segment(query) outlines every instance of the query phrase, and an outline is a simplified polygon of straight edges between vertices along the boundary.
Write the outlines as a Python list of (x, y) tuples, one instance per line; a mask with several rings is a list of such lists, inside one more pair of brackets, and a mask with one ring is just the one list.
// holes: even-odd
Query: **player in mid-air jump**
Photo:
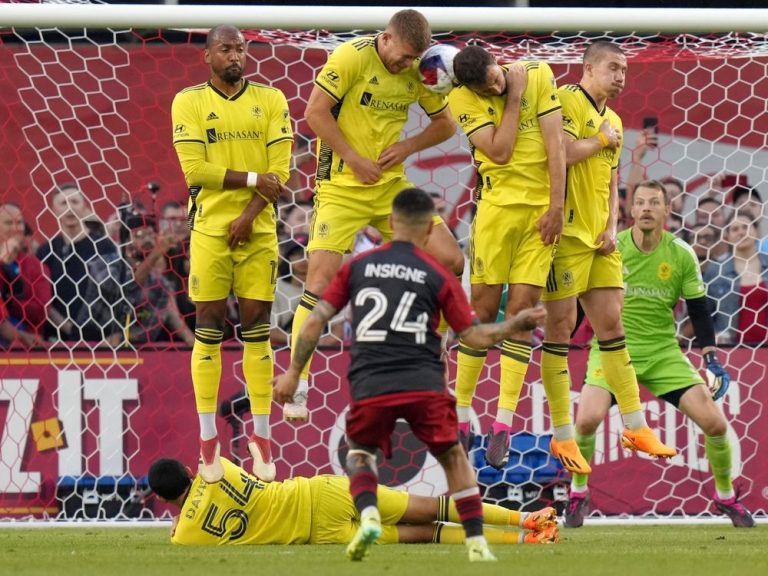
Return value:
[(592, 470), (579, 451), (571, 418), (569, 396), (560, 392), (570, 390), (568, 355), (570, 337), (575, 325), (578, 298), (596, 334), (604, 373), (615, 394), (625, 427), (621, 440), (625, 447), (659, 457), (673, 457), (677, 450), (663, 444), (647, 424), (640, 401), (637, 379), (626, 345), (621, 316), (623, 289), (621, 255), (615, 250), (618, 212), (618, 164), (623, 135), (621, 120), (607, 105), (607, 100), (616, 96), (623, 90), (627, 69), (626, 57), (618, 45), (607, 41), (595, 41), (587, 48), (583, 57), (583, 73), (580, 83), (562, 86), (558, 93), (562, 107), (567, 173), (564, 225), (542, 299), (548, 311), (541, 362), (541, 376), (548, 395), (553, 424), (553, 438), (550, 451), (573, 471), (588, 473)]
[(278, 258), (275, 209), (272, 204), (285, 190), (283, 184), (288, 178), (292, 144), (292, 126), (286, 99), (281, 91), (243, 78), (247, 55), (246, 43), (240, 31), (232, 25), (221, 25), (210, 30), (205, 47), (205, 60), (212, 74), (208, 82), (185, 89), (176, 95), (172, 105), (173, 141), (189, 189), (190, 257), (189, 294), (196, 307), (195, 339), (191, 361), (191, 372), (200, 424), (201, 472), (206, 481), (213, 482), (224, 474), (218, 458), (220, 450), (215, 422), (218, 390), (222, 367), (220, 350), (229, 294), (233, 290), (238, 299), (243, 349), (243, 370), (250, 399), (254, 428), (248, 446), (254, 460), (253, 473), (265, 482), (275, 479), (275, 467), (271, 456), (269, 416), (271, 410), (273, 365), (269, 320), (276, 282)]
[[(495, 321), (505, 283), (509, 286), (505, 316), (511, 316), (523, 309), (537, 305), (548, 275), (555, 246), (563, 225), (565, 162), (562, 146), (562, 121), (554, 76), (548, 65), (542, 62), (526, 61), (501, 66), (489, 52), (478, 46), (467, 46), (454, 57), (454, 72), (461, 85), (449, 92), (450, 111), (470, 140), (477, 171), (477, 212), (472, 225), (470, 248), (470, 274), (472, 305), (482, 322)], [(507, 463), (512, 422), (531, 357), (531, 332), (512, 333), (501, 345), (501, 373), (497, 414), (490, 433), (485, 458), (489, 465), (501, 470)], [(465, 449), (470, 447), (470, 405), (487, 353), (487, 349), (474, 349), (461, 340), (458, 346), (456, 388), (460, 433)], [(569, 391), (565, 389), (565, 404), (569, 403)]]
[[(395, 13), (381, 34), (352, 39), (336, 48), (318, 75), (308, 101), (305, 115), (308, 123), (318, 137), (318, 163), (316, 177), (316, 200), (308, 247), (309, 266), (303, 294), (295, 314), (292, 327), (293, 341), (321, 295), (341, 266), (343, 255), (351, 250), (357, 231), (369, 225), (378, 229), (386, 241), (391, 237), (389, 218), (393, 199), (398, 192), (412, 186), (405, 175), (404, 162), (410, 155), (438, 144), (454, 135), (456, 128), (444, 97), (431, 93), (422, 85), (416, 62), (431, 41), (431, 28), (424, 16), (416, 10), (406, 9)], [(434, 231), (426, 249), (455, 274), (461, 275), (464, 267), (463, 255), (447, 225), (436, 214)], [(301, 376), (296, 398), (284, 406), (284, 418), (291, 420), (308, 419), (307, 396), (310, 362), (307, 362)], [(408, 118), (411, 105), (417, 101), (429, 118), (429, 124), (417, 133), (401, 139), (401, 132)], [(292, 355), (296, 345), (292, 342)]]

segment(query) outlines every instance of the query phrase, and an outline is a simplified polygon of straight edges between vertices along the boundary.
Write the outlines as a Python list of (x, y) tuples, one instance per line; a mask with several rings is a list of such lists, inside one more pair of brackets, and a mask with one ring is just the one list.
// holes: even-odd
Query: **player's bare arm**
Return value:
[(297, 387), (300, 374), (305, 365), (309, 360), (316, 348), (321, 335), (327, 324), (336, 313), (336, 309), (326, 301), (320, 300), (302, 327), (294, 345), (291, 363), (285, 373), (275, 379), (274, 394), (275, 401), (282, 405), (293, 400)]
[(408, 156), (436, 145), (446, 140), (456, 133), (456, 125), (447, 107), (430, 118), (430, 123), (424, 130), (413, 136), (395, 143), (383, 151), (378, 159), (378, 166), (383, 171), (403, 163)]
[(487, 348), (519, 332), (529, 331), (544, 324), (547, 312), (543, 307), (526, 308), (500, 323), (475, 324), (458, 334), (462, 341), (472, 347)]
[(267, 206), (266, 202), (259, 194), (254, 194), (253, 198), (246, 206), (241, 215), (230, 224), (228, 232), (228, 243), (230, 248), (233, 249), (246, 243), (250, 238), (254, 220), (259, 213)]
[(614, 169), (611, 174), (608, 203), (609, 209), (608, 220), (606, 224), (606, 229), (596, 238), (596, 243), (599, 247), (597, 251), (599, 254), (606, 255), (611, 253), (616, 250), (616, 244), (617, 228), (619, 208), (618, 181), (618, 171)]
[(543, 242), (548, 245), (556, 242), (563, 227), (566, 170), (565, 169), (565, 154), (562, 141), (563, 133), (562, 128), (562, 114), (559, 109), (539, 119), (540, 126), (548, 158), (548, 169), (550, 180), (550, 201), (548, 210), (542, 216), (537, 224), (538, 230)]
[(240, 216), (230, 224), (228, 234), (228, 242), (231, 249), (246, 242), (250, 239), (253, 222), (258, 215), (268, 204), (276, 201), (287, 190), (276, 174), (270, 173), (258, 174), (256, 187), (252, 199), (246, 206)]
[(310, 127), (320, 139), (332, 149), (350, 168), (361, 183), (369, 185), (377, 182), (381, 177), (381, 169), (375, 160), (363, 157), (348, 143), (331, 112), (332, 108), (337, 105), (336, 101), (315, 85), (311, 93), (305, 113), (305, 117)]
[(618, 130), (610, 124), (606, 118), (601, 124), (598, 135), (584, 139), (575, 139), (572, 135), (565, 133), (566, 142), (565, 143), (566, 166), (569, 167), (580, 162), (596, 153), (606, 147), (615, 151), (619, 144), (620, 138)]

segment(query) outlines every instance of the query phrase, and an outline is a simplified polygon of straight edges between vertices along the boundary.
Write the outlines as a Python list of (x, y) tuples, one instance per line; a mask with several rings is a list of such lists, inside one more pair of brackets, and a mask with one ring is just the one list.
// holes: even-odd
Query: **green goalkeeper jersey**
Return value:
[(618, 247), (623, 259), (623, 276), (625, 289), (623, 319), (628, 347), (633, 357), (647, 356), (672, 347), (678, 347), (673, 309), (681, 298), (692, 299), (703, 297), (706, 292), (697, 258), (691, 247), (685, 242), (664, 231), (660, 243), (652, 253), (643, 252), (635, 245), (630, 228), (618, 234)]

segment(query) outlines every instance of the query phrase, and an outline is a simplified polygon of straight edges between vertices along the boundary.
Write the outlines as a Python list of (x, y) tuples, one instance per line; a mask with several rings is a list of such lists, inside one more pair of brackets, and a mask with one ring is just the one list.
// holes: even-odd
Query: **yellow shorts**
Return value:
[(229, 248), (227, 236), (211, 236), (192, 230), (190, 242), (189, 296), (194, 301), (203, 302), (225, 300), (233, 290), (238, 297), (269, 302), (273, 301), (277, 277), (278, 259), (277, 234), (253, 234), (249, 241), (233, 250)]
[[(310, 483), (312, 493), (313, 505), (312, 523), (309, 544), (346, 544), (351, 541), (359, 526), (359, 516), (350, 495), (348, 477), (324, 475), (311, 478)], [(406, 512), (409, 498), (408, 493), (379, 486), (378, 495), (378, 505), (381, 516), (383, 532), (377, 542), (381, 544), (396, 544), (399, 540), (396, 525)]]
[(560, 300), (571, 297), (577, 297), (594, 288), (623, 288), (622, 262), (621, 253), (617, 250), (607, 255), (601, 255), (596, 252), (595, 248), (587, 245), (577, 238), (563, 235), (560, 239), (554, 256), (544, 292), (541, 299), (545, 301)]
[(482, 200), (478, 204), (477, 212), (472, 224), (470, 247), (470, 284), (527, 284), (541, 287), (545, 285), (551, 262), (554, 246), (544, 244), (535, 224), (547, 210), (548, 206), (536, 206), (516, 205), (498, 206)]
[[(324, 181), (318, 183), (310, 229), (310, 239), (306, 251), (325, 250), (341, 253), (346, 253), (351, 251), (356, 233), (367, 225), (371, 225), (380, 231), (385, 242), (391, 239), (392, 233), (389, 217), (392, 211), (392, 203), (395, 197), (400, 191), (414, 186), (406, 178), (399, 178), (380, 185), (354, 187), (348, 186), (340, 187)], [(437, 214), (433, 220), (436, 226), (444, 221)]]

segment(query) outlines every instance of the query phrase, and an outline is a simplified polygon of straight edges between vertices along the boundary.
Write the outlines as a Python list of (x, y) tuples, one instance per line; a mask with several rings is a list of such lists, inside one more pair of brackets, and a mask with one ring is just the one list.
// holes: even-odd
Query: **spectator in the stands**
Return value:
[(63, 184), (52, 192), (50, 199), (51, 210), (58, 219), (59, 233), (38, 249), (37, 256), (48, 269), (53, 285), (53, 298), (49, 313), (48, 336), (55, 336), (61, 340), (98, 339), (98, 328), (87, 317), (83, 317), (84, 325), (78, 325), (77, 320), (85, 303), (85, 297), (90, 279), (88, 275), (88, 265), (94, 258), (104, 258), (116, 254), (117, 249), (112, 240), (103, 234), (103, 226), (98, 225), (85, 197), (75, 184)]
[(190, 347), (194, 341), (194, 334), (183, 321), (176, 305), (174, 290), (165, 277), (167, 252), (177, 243), (173, 236), (166, 234), (157, 235), (153, 220), (147, 216), (139, 214), (127, 214), (122, 225), (129, 231), (129, 237), (123, 254), (116, 254), (111, 261), (96, 259), (89, 264), (89, 272), (93, 280), (86, 298), (89, 307), (82, 312), (91, 315), (102, 329), (101, 339), (112, 348), (127, 341), (137, 345), (166, 340), (182, 341)]
[[(634, 190), (637, 185), (648, 178), (646, 161), (650, 158), (648, 164), (658, 161), (658, 154), (649, 154), (658, 147), (658, 135), (655, 126), (640, 130), (635, 145), (631, 150), (631, 161), (626, 183), (626, 206), (631, 206)], [(671, 175), (658, 179), (664, 186), (670, 203), (671, 211), (666, 226), (668, 230), (679, 230), (682, 226), (677, 226), (677, 222), (684, 220), (686, 216), (685, 209), (686, 197), (684, 183)], [(628, 218), (627, 223), (631, 223)]]
[(759, 236), (758, 250), (763, 254), (768, 254), (768, 236), (765, 224), (765, 220), (766, 210), (760, 193), (756, 188), (742, 185), (737, 185), (730, 193), (732, 203), (737, 214), (743, 214), (747, 216), (756, 224), (756, 228)]
[(730, 211), (723, 203), (717, 195), (713, 194), (706, 194), (698, 199), (695, 215), (694, 224), (709, 224), (716, 227), (718, 230), (723, 231), (730, 215)]
[(663, 184), (670, 202), (671, 213), (674, 214), (683, 219), (685, 218), (685, 201), (686, 199), (684, 183), (680, 180), (672, 176), (667, 176), (658, 180)]
[[(656, 149), (658, 145), (658, 136), (655, 127), (642, 129), (639, 133), (634, 147), (630, 149), (631, 155), (631, 160), (626, 182), (626, 205), (631, 206), (635, 187), (641, 182), (648, 179), (646, 172), (647, 167), (644, 161), (648, 156), (649, 152)], [(654, 154), (654, 158), (658, 155)]]
[[(305, 234), (299, 234), (292, 240), (288, 240), (280, 244), (281, 258), (278, 270), (279, 277), (277, 282), (272, 310), (271, 330), (270, 335), (273, 345), (287, 345), (291, 329), (294, 315), (303, 293), (308, 267), (308, 262), (305, 249), (309, 237)], [(337, 346), (341, 344), (344, 334), (344, 317), (341, 313), (332, 319), (328, 326), (328, 331), (320, 338), (319, 345), (324, 346)]]
[(738, 185), (731, 191), (730, 195), (733, 206), (737, 214), (743, 214), (749, 216), (759, 227), (762, 222), (762, 218), (764, 214), (764, 207), (762, 198), (760, 192), (755, 188)]
[(0, 205), (0, 298), (3, 302), (7, 313), (7, 319), (20, 331), (30, 333), (37, 338), (41, 337), (47, 320), (47, 309), (52, 297), (52, 286), (47, 272), (44, 266), (34, 254), (30, 253), (25, 234), (25, 222), (20, 208), (16, 204), (7, 202)]
[(690, 243), (699, 262), (703, 274), (713, 262), (720, 262), (729, 257), (730, 252), (727, 243), (720, 241), (721, 235), (713, 226), (706, 224), (697, 224), (691, 228), (689, 234), (691, 242)]
[(757, 228), (754, 222), (746, 215), (737, 214), (726, 227), (725, 240), (732, 248), (727, 257), (721, 262), (712, 263), (704, 273), (704, 279), (707, 286), (708, 294), (715, 304), (715, 325), (719, 343), (732, 344), (765, 344), (768, 334), (768, 255), (760, 254), (757, 248)]
[(685, 227), (683, 218), (679, 214), (670, 213), (667, 219), (665, 226), (668, 231), (677, 237), (690, 244), (691, 240), (689, 230)]
[(280, 241), (287, 239), (294, 239), (298, 237), (307, 236), (309, 232), (309, 225), (313, 209), (313, 204), (306, 202), (299, 202), (285, 205), (281, 208), (280, 217), (280, 224), (278, 234)]
[(279, 277), (277, 282), (274, 301), (272, 305), (272, 322), (271, 337), (273, 344), (287, 344), (291, 329), (294, 313), (303, 292), (308, 266), (305, 250), (307, 239), (306, 235), (300, 236), (293, 240), (288, 240), (281, 244), (280, 249), (281, 255), (278, 270)]
[(188, 296), (187, 281), (189, 274), (189, 246), (190, 232), (186, 206), (176, 201), (168, 201), (162, 205), (160, 210), (159, 231), (161, 236), (169, 236), (175, 240), (175, 244), (170, 248), (166, 254), (168, 262), (165, 276), (175, 292), (175, 299), (178, 310), (188, 327), (194, 331), (195, 319), (195, 306)]

